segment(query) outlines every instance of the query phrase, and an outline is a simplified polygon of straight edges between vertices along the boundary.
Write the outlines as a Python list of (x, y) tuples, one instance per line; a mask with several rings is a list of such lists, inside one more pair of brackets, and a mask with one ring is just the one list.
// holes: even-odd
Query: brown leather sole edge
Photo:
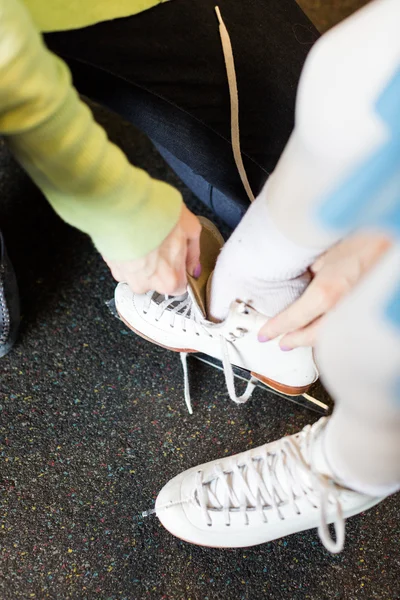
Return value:
[(251, 372), (251, 375), (266, 385), (274, 390), (282, 393), (288, 396), (297, 396), (301, 395), (309, 390), (311, 386), (311, 384), (304, 386), (289, 386), (275, 381), (253, 372)]
[(189, 349), (172, 348), (159, 343), (148, 337), (137, 330), (129, 324), (119, 312), (117, 308), (117, 312), (119, 316), (119, 317), (124, 323), (127, 327), (140, 337), (158, 346), (171, 351), (181, 353), (179, 352), (191, 353), (195, 353), (198, 351)]
[[(296, 386), (289, 386), (275, 381), (253, 372), (251, 372), (251, 375), (272, 389), (289, 396), (299, 396), (306, 392), (310, 389), (311, 385), (294, 387)], [(172, 348), (154, 341), (154, 340), (144, 335), (129, 324), (120, 313), (117, 308), (117, 311), (119, 317), (129, 329), (142, 338), (160, 347), (174, 352), (197, 353), (198, 351), (192, 349), (176, 348)]]

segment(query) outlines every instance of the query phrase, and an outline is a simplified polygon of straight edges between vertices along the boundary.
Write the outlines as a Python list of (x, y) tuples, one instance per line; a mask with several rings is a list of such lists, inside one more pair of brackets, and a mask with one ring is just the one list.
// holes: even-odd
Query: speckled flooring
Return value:
[[(319, 416), (272, 395), (256, 391), (252, 400), (240, 408), (229, 401), (220, 372), (191, 361), (195, 415), (187, 415), (182, 392), (181, 366), (177, 356), (132, 335), (109, 314), (104, 301), (111, 297), (114, 285), (105, 266), (86, 238), (60, 221), (0, 145), (0, 220), (20, 282), (24, 317), (18, 346), (0, 365), (0, 599), (153, 600), (272, 600), (391, 599), (400, 598), (399, 569), (399, 496), (392, 497), (365, 514), (349, 520), (345, 552), (334, 557), (323, 549), (314, 530), (251, 549), (230, 551), (196, 548), (171, 537), (153, 517), (142, 519), (141, 512), (151, 507), (160, 488), (169, 478), (192, 465), (269, 441), (296, 431)], [(154, 174), (179, 184), (144, 138), (112, 116), (100, 114), (109, 131), (134, 161)], [(183, 189), (187, 201), (194, 207), (194, 199)]]

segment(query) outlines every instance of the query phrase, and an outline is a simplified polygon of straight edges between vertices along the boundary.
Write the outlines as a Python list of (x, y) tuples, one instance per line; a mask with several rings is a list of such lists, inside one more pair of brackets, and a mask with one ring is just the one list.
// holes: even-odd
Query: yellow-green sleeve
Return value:
[(81, 102), (71, 83), (71, 77), (66, 65), (46, 49), (26, 9), (19, 0), (0, 0), (0, 134), (6, 135), (13, 153), (43, 192), (58, 214), (67, 222), (90, 235), (98, 250), (107, 258), (126, 260), (143, 256), (161, 243), (178, 221), (182, 206), (182, 199), (179, 192), (167, 184), (153, 179), (145, 172), (132, 166), (120, 149), (109, 141), (104, 130), (96, 124), (88, 107)]

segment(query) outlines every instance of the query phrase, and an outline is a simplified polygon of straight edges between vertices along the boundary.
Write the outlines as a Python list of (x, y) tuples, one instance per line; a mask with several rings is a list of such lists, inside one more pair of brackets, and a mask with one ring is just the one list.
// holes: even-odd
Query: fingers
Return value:
[(200, 237), (193, 239), (189, 239), (187, 243), (186, 268), (187, 272), (194, 277), (197, 278), (201, 275), (200, 250)]
[(302, 296), (288, 308), (267, 322), (261, 329), (259, 333), (259, 341), (264, 342), (282, 335), (280, 345), (282, 349), (290, 349), (301, 346), (313, 345), (316, 337), (322, 316), (330, 310), (359, 282), (361, 278), (390, 246), (390, 240), (371, 232), (364, 234), (356, 234), (342, 240), (317, 259), (310, 269), (313, 274), (314, 278)]
[(315, 275), (316, 274), (322, 269), (325, 263), (326, 257), (326, 255), (324, 254), (317, 258), (317, 259), (310, 268), (311, 273)]
[(281, 339), (280, 343), (280, 347), (284, 350), (288, 351), (299, 347), (309, 346), (313, 347), (315, 345), (320, 326), (323, 319), (323, 317), (320, 317), (311, 324), (306, 327), (293, 332), (286, 335)]
[(150, 291), (147, 280), (146, 281), (142, 280), (139, 278), (129, 275), (120, 280), (128, 284), (132, 291), (137, 294), (144, 294)]
[(161, 258), (154, 273), (149, 277), (144, 271), (138, 272), (133, 272), (125, 266), (121, 268), (110, 268), (112, 275), (117, 282), (126, 282), (135, 294), (143, 294), (153, 290), (166, 295), (182, 295), (186, 290), (187, 281), (185, 264), (182, 260), (174, 269)]
[(194, 215), (185, 207), (185, 215), (183, 221), (183, 229), (186, 236), (187, 242), (186, 267), (188, 273), (197, 279), (201, 274), (200, 253), (200, 247), (201, 225), (197, 217)]
[(201, 225), (198, 219), (183, 205), (180, 220), (159, 247), (141, 258), (128, 261), (109, 260), (105, 259), (115, 279), (120, 282), (127, 282), (134, 293), (143, 294), (153, 290), (166, 295), (182, 295), (187, 289), (187, 271), (195, 277), (199, 277), (201, 272), (200, 259), (200, 245)]
[(314, 321), (326, 311), (327, 300), (319, 288), (312, 282), (302, 296), (290, 306), (275, 317), (269, 320), (261, 329), (259, 333), (259, 341), (266, 341), (287, 333), (302, 329)]
[(148, 284), (151, 290), (154, 290), (161, 294), (176, 296), (184, 294), (186, 290), (187, 282), (185, 266), (183, 262), (179, 268), (173, 268), (165, 263), (163, 267), (162, 263), (155, 276), (150, 280)]
[(169, 264), (164, 258), (160, 258), (157, 263), (157, 267), (154, 273), (151, 277), (147, 277), (139, 273), (129, 276), (124, 279), (129, 285), (133, 292), (139, 294), (143, 294), (149, 291), (155, 291), (161, 294), (168, 295), (180, 295), (185, 293), (187, 282), (185, 264), (182, 260), (174, 265)]
[(149, 291), (155, 291), (161, 294), (168, 295), (182, 295), (186, 290), (186, 275), (183, 269), (180, 273), (171, 269), (165, 269), (161, 276), (157, 273), (152, 279), (143, 279), (135, 277), (127, 277), (122, 280), (128, 284), (132, 291), (137, 294), (143, 294)]
[(180, 295), (185, 293), (187, 284), (186, 267), (186, 255), (187, 251), (186, 244), (186, 236), (180, 227), (177, 227), (158, 250), (156, 265), (156, 270), (153, 277), (149, 279), (148, 284), (150, 288), (162, 294), (171, 295)]

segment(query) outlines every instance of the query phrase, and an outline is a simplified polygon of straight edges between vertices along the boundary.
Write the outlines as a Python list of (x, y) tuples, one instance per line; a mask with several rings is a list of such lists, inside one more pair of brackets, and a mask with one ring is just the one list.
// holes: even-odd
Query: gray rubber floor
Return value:
[[(19, 343), (11, 355), (1, 361), (0, 398), (0, 554), (0, 600), (32, 599), (226, 600), (366, 598), (399, 599), (399, 496), (392, 497), (365, 514), (353, 518), (347, 525), (346, 549), (340, 556), (332, 556), (322, 547), (314, 530), (251, 549), (229, 551), (194, 547), (170, 536), (154, 517), (142, 518), (140, 513), (152, 507), (159, 488), (174, 475), (195, 464), (246, 449), (294, 432), (319, 416), (260, 390), (249, 403), (239, 408), (228, 399), (221, 373), (194, 361), (190, 364), (195, 402), (195, 415), (188, 416), (183, 399), (181, 368), (178, 356), (131, 335), (120, 322), (110, 316), (104, 302), (112, 296), (114, 285), (106, 268), (86, 237), (61, 222), (2, 147), (0, 151), (0, 220), (20, 282), (24, 316)], [(111, 134), (135, 162), (152, 173), (180, 185), (143, 137), (105, 112), (100, 116)], [(183, 189), (187, 203), (199, 210), (191, 196)]]

